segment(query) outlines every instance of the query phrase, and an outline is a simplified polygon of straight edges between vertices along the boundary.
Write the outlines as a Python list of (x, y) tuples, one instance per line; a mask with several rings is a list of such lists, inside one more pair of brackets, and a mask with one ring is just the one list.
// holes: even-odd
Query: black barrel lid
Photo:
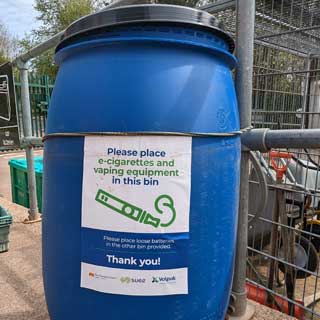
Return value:
[(215, 35), (219, 36), (228, 43), (230, 52), (233, 52), (234, 48), (234, 42), (230, 35), (221, 29), (221, 25), (215, 17), (204, 11), (182, 6), (170, 5), (146, 4), (141, 5), (136, 5), (117, 7), (103, 10), (93, 14), (78, 19), (67, 28), (61, 41), (57, 49), (58, 50), (70, 39), (92, 31), (118, 25), (159, 22), (165, 22), (188, 25), (195, 25), (203, 28)]

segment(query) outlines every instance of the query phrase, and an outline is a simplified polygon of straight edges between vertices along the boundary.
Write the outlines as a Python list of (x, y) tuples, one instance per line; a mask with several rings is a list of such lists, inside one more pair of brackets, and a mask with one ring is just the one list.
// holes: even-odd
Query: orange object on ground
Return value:
[[(289, 308), (288, 301), (287, 301), (283, 298), (279, 297), (275, 295), (273, 296), (276, 303), (271, 304), (267, 302), (268, 300), (268, 294), (266, 290), (260, 287), (259, 287), (247, 282), (246, 286), (248, 299), (255, 301), (261, 304), (289, 315)], [(295, 304), (294, 309), (294, 317), (295, 317), (300, 320), (304, 320), (304, 309), (301, 307)], [(295, 300), (296, 303), (302, 305), (300, 306), (304, 306), (303, 301)]]
[(288, 163), (292, 157), (292, 154), (288, 152), (276, 151), (272, 150), (274, 151), (270, 151), (269, 155), (270, 155), (271, 164), (273, 168), (276, 172), (276, 176), (277, 180), (281, 180), (282, 182), (283, 176), (287, 170), (287, 164), (283, 165), (282, 163), (281, 165), (274, 160), (277, 158), (288, 159)]

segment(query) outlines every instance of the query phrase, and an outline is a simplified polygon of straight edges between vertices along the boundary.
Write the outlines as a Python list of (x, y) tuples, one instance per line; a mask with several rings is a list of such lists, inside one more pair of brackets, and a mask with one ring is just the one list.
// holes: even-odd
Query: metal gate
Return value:
[[(320, 319), (319, 251), (320, 247), (320, 150), (296, 149), (274, 150), (266, 154), (258, 154), (268, 185), (268, 196), (265, 209), (261, 212), (256, 212), (262, 194), (253, 167), (250, 177), (250, 202), (247, 268), (247, 288), (249, 298), (265, 304), (301, 319)], [(255, 128), (286, 129), (305, 129), (320, 128), (320, 0), (256, 0), (255, 48), (254, 57), (252, 124)], [(231, 1), (216, 1), (217, 10), (216, 14), (224, 23), (228, 31), (235, 34), (236, 22), (235, 3)]]
[[(46, 75), (41, 76), (34, 74), (29, 74), (29, 88), (31, 109), (32, 119), (32, 132), (33, 136), (39, 137), (43, 137), (45, 131), (47, 114), (48, 108), (50, 102), (50, 98), (53, 88), (53, 83), (55, 82)], [(17, 103), (18, 121), (19, 127), (22, 128), (22, 120), (21, 97), (21, 86), (20, 79), (16, 77), (15, 81), (16, 103)], [(22, 129), (20, 134), (23, 135)]]

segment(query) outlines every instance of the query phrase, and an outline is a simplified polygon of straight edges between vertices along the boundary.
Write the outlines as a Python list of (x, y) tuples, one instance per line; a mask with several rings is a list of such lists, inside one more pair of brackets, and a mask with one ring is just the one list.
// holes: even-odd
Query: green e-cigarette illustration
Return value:
[(95, 200), (105, 206), (122, 215), (139, 223), (148, 224), (156, 228), (160, 226), (161, 227), (168, 227), (174, 222), (176, 217), (176, 213), (173, 200), (170, 196), (166, 195), (162, 195), (156, 198), (154, 206), (157, 212), (162, 215), (166, 210), (169, 214), (169, 218), (167, 217), (167, 221), (163, 221), (162, 217), (160, 218), (156, 217), (150, 213), (111, 194), (99, 188), (96, 195)]

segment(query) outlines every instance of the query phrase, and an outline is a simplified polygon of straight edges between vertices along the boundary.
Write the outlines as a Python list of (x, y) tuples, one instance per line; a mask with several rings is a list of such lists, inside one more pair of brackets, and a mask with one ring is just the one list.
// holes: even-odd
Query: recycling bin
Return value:
[(230, 293), (234, 263), (239, 187), (240, 144), (237, 102), (231, 71), (237, 63), (233, 55), (234, 44), (229, 35), (221, 30), (216, 19), (206, 12), (185, 7), (165, 5), (138, 5), (109, 9), (81, 18), (68, 27), (56, 50), (55, 59), (59, 67), (48, 115), (44, 152), (43, 201), (43, 272), (46, 299), (51, 320), (77, 319), (142, 320), (189, 320), (224, 319)]

